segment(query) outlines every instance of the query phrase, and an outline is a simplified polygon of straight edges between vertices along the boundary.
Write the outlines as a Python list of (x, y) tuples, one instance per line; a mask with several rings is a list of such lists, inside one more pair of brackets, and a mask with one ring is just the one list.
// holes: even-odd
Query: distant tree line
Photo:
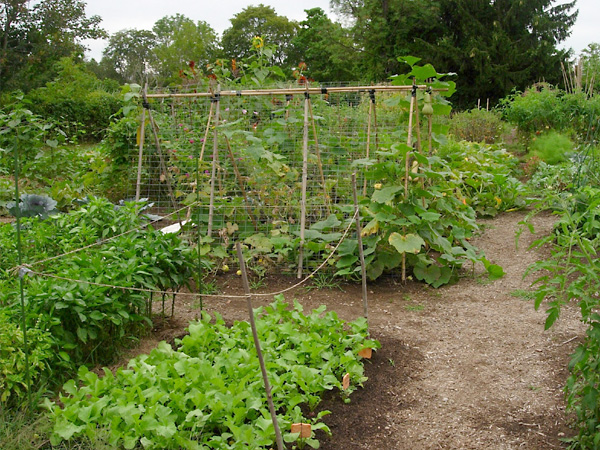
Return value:
[[(208, 23), (177, 14), (160, 18), (150, 30), (126, 29), (109, 36), (101, 27), (101, 17), (85, 15), (85, 2), (78, 0), (41, 0), (35, 3), (24, 0), (1, 0), (0, 5), (0, 93), (18, 89), (26, 92), (48, 85), (65, 66), (60, 59), (67, 57), (86, 66), (86, 70), (101, 79), (112, 79), (119, 83), (148, 81), (153, 85), (178, 85), (188, 72), (207, 72), (219, 60), (235, 72), (236, 64), (248, 57), (254, 37), (259, 36), (274, 49), (271, 62), (290, 76), (301, 62), (306, 69), (304, 75), (319, 82), (346, 81), (380, 82), (407, 69), (398, 61), (397, 56), (415, 55), (443, 72), (457, 72), (458, 91), (452, 101), (460, 107), (472, 107), (478, 98), (494, 101), (505, 96), (514, 88), (521, 89), (541, 80), (556, 84), (562, 81), (561, 64), (571, 57), (570, 52), (557, 48), (568, 36), (577, 16), (576, 0), (561, 4), (548, 0), (331, 0), (331, 6), (343, 23), (333, 21), (321, 8), (306, 9), (306, 18), (298, 23), (280, 15), (267, 5), (249, 6), (230, 18), (231, 25), (220, 37)], [(109, 42), (100, 61), (85, 61), (83, 39), (108, 38)]]

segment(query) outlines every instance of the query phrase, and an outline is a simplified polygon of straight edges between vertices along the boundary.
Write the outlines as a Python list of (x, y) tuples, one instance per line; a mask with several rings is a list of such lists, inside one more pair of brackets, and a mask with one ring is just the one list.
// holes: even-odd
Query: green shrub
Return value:
[(554, 165), (565, 161), (568, 157), (569, 153), (573, 152), (574, 145), (568, 137), (555, 131), (549, 131), (538, 136), (532, 139), (530, 149), (530, 153), (548, 164)]
[(83, 65), (74, 63), (70, 58), (63, 58), (59, 63), (59, 74), (56, 79), (45, 86), (31, 91), (27, 95), (32, 111), (46, 118), (51, 118), (58, 123), (68, 136), (72, 138), (82, 138), (86, 140), (100, 140), (103, 136), (110, 123), (112, 116), (118, 112), (121, 107), (121, 101), (116, 93), (107, 91), (106, 87), (112, 90), (113, 86), (105, 85), (90, 72), (86, 71)]
[(548, 85), (539, 85), (522, 93), (516, 92), (501, 101), (502, 118), (517, 126), (519, 131), (527, 136), (539, 132), (543, 132), (549, 129), (564, 133), (575, 132), (576, 140), (582, 142), (592, 142), (597, 139), (600, 123), (600, 96), (596, 95), (589, 97), (581, 92), (568, 94), (563, 91), (553, 88)]
[(504, 125), (498, 113), (491, 111), (474, 109), (472, 110), (454, 114), (450, 122), (450, 129), (449, 134), (457, 140), (463, 140), (471, 142), (483, 142), (489, 144), (493, 144), (499, 139), (504, 127)]

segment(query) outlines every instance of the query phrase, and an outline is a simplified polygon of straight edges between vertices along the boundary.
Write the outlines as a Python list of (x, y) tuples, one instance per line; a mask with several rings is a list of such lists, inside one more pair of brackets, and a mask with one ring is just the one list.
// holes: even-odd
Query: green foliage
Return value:
[(594, 313), (590, 318), (586, 339), (576, 350), (569, 364), (570, 375), (565, 388), (568, 409), (576, 414), (578, 436), (570, 439), (570, 449), (576, 450), (597, 449), (600, 445), (600, 332), (600, 315)]
[(555, 193), (572, 190), (577, 174), (577, 168), (574, 164), (570, 163), (559, 165), (551, 165), (541, 162), (537, 166), (536, 170), (531, 177), (528, 183), (529, 187), (535, 192), (551, 192)]
[[(50, 440), (55, 445), (62, 441), (84, 437), (92, 438), (99, 433), (107, 433), (110, 445), (132, 448), (140, 444), (149, 449), (207, 448), (220, 449), (234, 449), (243, 444), (255, 450), (274, 446), (274, 432), (266, 402), (259, 366), (248, 322), (237, 322), (229, 329), (218, 314), (215, 321), (205, 312), (201, 320), (190, 324), (189, 335), (178, 341), (176, 349), (163, 342), (148, 355), (140, 356), (130, 362), (127, 369), (118, 369), (115, 374), (106, 369), (102, 378), (82, 368), (79, 372), (78, 381), (72, 380), (65, 384), (60, 406), (47, 402), (54, 425)], [(378, 342), (367, 340), (366, 320), (362, 319), (346, 324), (333, 312), (325, 313), (324, 305), (306, 316), (297, 301), (291, 311), (280, 295), (272, 305), (255, 311), (258, 334), (263, 347), (275, 408), (286, 442), (295, 442), (299, 436), (289, 432), (291, 424), (297, 422), (312, 423), (314, 430), (329, 431), (319, 420), (327, 411), (321, 412), (311, 419), (303, 417), (301, 406), (313, 410), (317, 407), (324, 392), (342, 388), (341, 378), (348, 372), (352, 381), (344, 396), (348, 395), (365, 381), (362, 364), (357, 354), (362, 348), (379, 348)], [(314, 436), (304, 442), (311, 447), (319, 448)]]
[[(0, 410), (7, 407), (17, 406), (25, 401), (27, 390), (25, 356), (22, 329), (14, 323), (6, 313), (0, 309)], [(49, 373), (50, 364), (56, 354), (51, 350), (52, 342), (52, 337), (46, 329), (39, 327), (37, 323), (33, 328), (27, 330), (29, 372), (32, 382), (32, 386), (38, 386)]]
[(457, 140), (462, 140), (481, 143), (493, 144), (499, 141), (502, 133), (505, 126), (497, 112), (493, 111), (488, 111), (480, 109), (474, 109), (468, 111), (457, 113), (452, 115), (450, 123), (449, 135), (454, 137)]
[(597, 93), (600, 89), (600, 43), (590, 43), (587, 48), (583, 50), (581, 56), (583, 60), (583, 72), (582, 76), (583, 84), (582, 88), (585, 90), (589, 90)]
[(462, 142), (458, 143), (450, 141), (445, 145), (440, 147), (438, 153), (448, 164), (452, 169), (451, 179), (456, 183), (456, 192), (461, 197), (474, 209), (478, 217), (493, 217), (500, 212), (524, 207), (527, 190), (523, 184), (513, 175), (519, 161), (511, 153), (498, 146)]
[(95, 75), (85, 69), (83, 64), (74, 62), (72, 58), (62, 58), (56, 65), (56, 78), (45, 85), (28, 93), (27, 99), (30, 103), (32, 111), (42, 116), (47, 120), (52, 120), (60, 124), (61, 129), (72, 139), (100, 140), (109, 125), (111, 117), (121, 108), (121, 101), (115, 94), (115, 86), (109, 82), (100, 82)]
[(156, 63), (156, 57), (153, 52), (153, 49), (156, 45), (156, 36), (152, 31), (146, 30), (129, 29), (116, 32), (110, 38), (107, 46), (103, 53), (103, 60), (105, 59), (112, 64), (116, 71), (122, 78), (125, 82), (143, 84), (145, 80), (144, 75), (147, 71), (147, 67), (153, 67)]
[(505, 98), (502, 102), (502, 114), (504, 119), (517, 126), (527, 139), (532, 135), (538, 135), (550, 129), (560, 133), (567, 133), (574, 132), (578, 142), (591, 142), (595, 137), (600, 124), (598, 113), (600, 109), (600, 96), (589, 97), (582, 92), (570, 93), (570, 94), (543, 84), (527, 90), (523, 93), (517, 92)]
[(569, 137), (554, 131), (550, 131), (540, 135), (532, 140), (530, 148), (530, 153), (550, 165), (554, 165), (565, 161), (573, 150), (574, 145), (573, 144)]
[(47, 145), (57, 143), (64, 135), (55, 131), (52, 123), (45, 120), (24, 107), (18, 100), (22, 100), (22, 95), (7, 113), (0, 110), (0, 168), (14, 168), (14, 151), (17, 150), (20, 161), (27, 161), (34, 158), (40, 149)]
[[(533, 284), (535, 288), (535, 298), (534, 303), (536, 310), (544, 303), (547, 307), (546, 329), (550, 328), (559, 317), (563, 304), (576, 303), (580, 309), (582, 321), (588, 325), (587, 336), (585, 340), (577, 349), (569, 365), (571, 374), (566, 383), (567, 406), (576, 416), (577, 436), (569, 440), (571, 449), (590, 449), (597, 448), (600, 441), (600, 404), (598, 395), (600, 386), (600, 362), (598, 358), (600, 343), (600, 317), (597, 312), (600, 302), (597, 295), (600, 290), (600, 281), (598, 277), (600, 266), (597, 254), (600, 247), (600, 191), (597, 187), (587, 186), (570, 192), (546, 190), (540, 204), (539, 209), (549, 208), (559, 215), (559, 219), (550, 235), (534, 242), (533, 247), (550, 247), (551, 253), (549, 258), (535, 263), (529, 267), (526, 274), (531, 272), (539, 274)], [(526, 219), (525, 223), (532, 227)]]
[(371, 80), (382, 80), (402, 70), (395, 56), (408, 54), (421, 55), (427, 63), (431, 63), (440, 70), (451, 70), (460, 74), (456, 104), (462, 108), (472, 107), (480, 99), (484, 101), (488, 98), (493, 102), (509, 93), (515, 87), (522, 89), (541, 78), (557, 84), (561, 79), (560, 62), (567, 60), (568, 52), (559, 48), (560, 43), (566, 39), (577, 17), (574, 1), (559, 5), (550, 0), (477, 2), (466, 0), (421, 1), (417, 4), (409, 0), (388, 1), (366, 0), (333, 0), (332, 5), (336, 11), (351, 21), (355, 45), (347, 49), (350, 59), (358, 59), (359, 78), (367, 77)]
[(286, 56), (291, 46), (291, 42), (297, 31), (297, 25), (285, 17), (277, 15), (274, 8), (260, 4), (256, 6), (248, 6), (238, 13), (231, 19), (231, 27), (224, 31), (221, 40), (222, 51), (227, 59), (245, 59), (252, 55), (251, 45), (255, 37), (260, 37), (263, 41), (263, 45), (275, 47), (272, 57), (275, 64), (282, 65), (286, 63)]
[[(87, 205), (79, 210), (44, 221), (25, 219), (23, 225), (23, 260), (29, 264), (95, 243), (100, 239), (115, 238), (102, 245), (89, 248), (53, 261), (50, 268), (40, 270), (63, 278), (28, 277), (26, 285), (26, 297), (31, 300), (28, 305), (29, 325), (51, 331), (53, 348), (61, 359), (56, 363), (67, 367), (84, 362), (111, 361), (119, 347), (130, 340), (133, 332), (139, 333), (150, 321), (152, 313), (151, 300), (146, 292), (110, 287), (115, 286), (175, 292), (189, 283), (194, 265), (190, 248), (173, 234), (164, 234), (151, 228), (139, 229), (145, 220), (139, 216), (141, 204), (130, 203), (118, 208), (106, 200), (93, 198)], [(6, 253), (1, 262), (0, 268), (8, 280), (8, 269), (17, 265), (15, 228), (10, 225), (0, 226), (0, 242)], [(10, 282), (3, 290), (3, 299), (8, 308), (12, 309), (18, 296), (17, 286)], [(68, 280), (93, 281), (94, 284)]]
[(213, 61), (216, 54), (217, 36), (215, 32), (206, 22), (200, 21), (196, 22), (180, 14), (176, 14), (172, 16), (166, 16), (158, 20), (153, 27), (153, 31), (156, 37), (156, 44), (153, 50), (156, 62), (157, 76), (161, 85), (181, 81), (181, 71), (193, 61), (197, 67), (204, 67), (209, 63)]
[(0, 8), (0, 40), (3, 44), (0, 55), (0, 91), (5, 91), (19, 89), (25, 91), (42, 86), (55, 76), (54, 64), (64, 57), (83, 54), (82, 40), (104, 38), (107, 33), (98, 26), (102, 18), (98, 16), (87, 17), (85, 9), (85, 2), (78, 0), (44, 0), (33, 3), (21, 0), (3, 2)]
[(306, 9), (307, 18), (299, 24), (297, 35), (291, 41), (293, 48), (289, 51), (288, 60), (291, 64), (299, 65), (302, 61), (307, 67), (304, 75), (319, 82), (337, 82), (358, 79), (357, 59), (348, 58), (348, 48), (352, 48), (354, 44), (348, 31), (339, 24), (330, 20), (321, 8)]
[[(379, 152), (378, 159), (369, 162), (368, 169), (369, 178), (380, 181), (370, 199), (363, 202), (363, 213), (369, 220), (363, 231), (368, 276), (373, 279), (400, 266), (404, 255), (415, 277), (437, 287), (457, 279), (460, 269), (465, 262), (481, 262), (493, 279), (503, 276), (502, 269), (486, 260), (468, 240), (479, 230), (475, 221), (476, 215), (495, 215), (498, 211), (522, 206), (524, 190), (521, 184), (510, 175), (510, 167), (515, 161), (506, 151), (482, 145), (462, 143), (440, 149), (440, 156), (426, 157), (414, 153), (416, 171), (411, 171), (408, 193), (401, 184), (404, 171), (400, 169), (396, 162), (405, 158), (408, 148), (403, 144), (396, 144), (391, 152)], [(340, 276), (358, 272), (356, 241), (348, 240), (340, 248), (340, 258), (337, 263)], [(425, 190), (420, 180), (433, 180)]]

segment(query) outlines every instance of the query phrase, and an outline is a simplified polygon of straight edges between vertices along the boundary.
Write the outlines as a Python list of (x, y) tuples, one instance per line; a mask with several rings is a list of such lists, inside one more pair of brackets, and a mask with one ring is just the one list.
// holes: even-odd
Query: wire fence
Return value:
[[(208, 93), (181, 92), (151, 93), (147, 97), (148, 112), (143, 115), (137, 149), (131, 149), (132, 165), (139, 170), (131, 173), (129, 198), (150, 198), (159, 214), (196, 202), (184, 217), (193, 221), (198, 233), (208, 236), (227, 246), (233, 237), (242, 240), (258, 235), (271, 236), (281, 235), (304, 238), (306, 233), (336, 241), (353, 211), (351, 173), (356, 172), (360, 192), (365, 195), (371, 192), (372, 187), (364, 175), (364, 159), (391, 148), (395, 142), (406, 141), (406, 110), (397, 106), (411, 95), (406, 87), (376, 86), (332, 86), (315, 88), (297, 87), (226, 91)], [(310, 260), (310, 251), (306, 262), (314, 267), (322, 254), (314, 251), (315, 261)]]

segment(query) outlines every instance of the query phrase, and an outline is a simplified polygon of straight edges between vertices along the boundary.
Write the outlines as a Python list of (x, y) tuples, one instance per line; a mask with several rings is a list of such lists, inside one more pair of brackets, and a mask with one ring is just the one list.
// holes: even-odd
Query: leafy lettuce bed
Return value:
[[(214, 324), (210, 315), (204, 311), (200, 320), (189, 325), (189, 335), (178, 341), (176, 350), (164, 342), (147, 355), (142, 355), (130, 361), (127, 369), (118, 369), (115, 374), (105, 368), (105, 377), (99, 377), (82, 366), (78, 373), (79, 381), (71, 380), (64, 385), (65, 395), (60, 397), (61, 406), (47, 401), (53, 423), (51, 442), (56, 445), (63, 440), (75, 439), (105, 442), (114, 447), (156, 449), (266, 449), (274, 446), (274, 428), (271, 420), (250, 327), (247, 322), (237, 322), (229, 329), (217, 313)], [(367, 339), (367, 323), (363, 317), (349, 324), (339, 319), (335, 312), (326, 312), (324, 305), (305, 316), (299, 302), (291, 310), (281, 295), (269, 307), (255, 309), (257, 327), (272, 388), (272, 395), (285, 442), (299, 441), (299, 433), (290, 433), (291, 423), (312, 423), (312, 436), (301, 440), (298, 445), (318, 448), (319, 443), (314, 437), (314, 429), (329, 431), (326, 425), (318, 421), (329, 412), (322, 411), (310, 419), (305, 417), (303, 411), (316, 409), (324, 391), (338, 389), (346, 402), (351, 392), (365, 381), (362, 362), (357, 352), (365, 348), (380, 348), (377, 341)], [(343, 390), (341, 380), (347, 372), (351, 378), (350, 388)]]

